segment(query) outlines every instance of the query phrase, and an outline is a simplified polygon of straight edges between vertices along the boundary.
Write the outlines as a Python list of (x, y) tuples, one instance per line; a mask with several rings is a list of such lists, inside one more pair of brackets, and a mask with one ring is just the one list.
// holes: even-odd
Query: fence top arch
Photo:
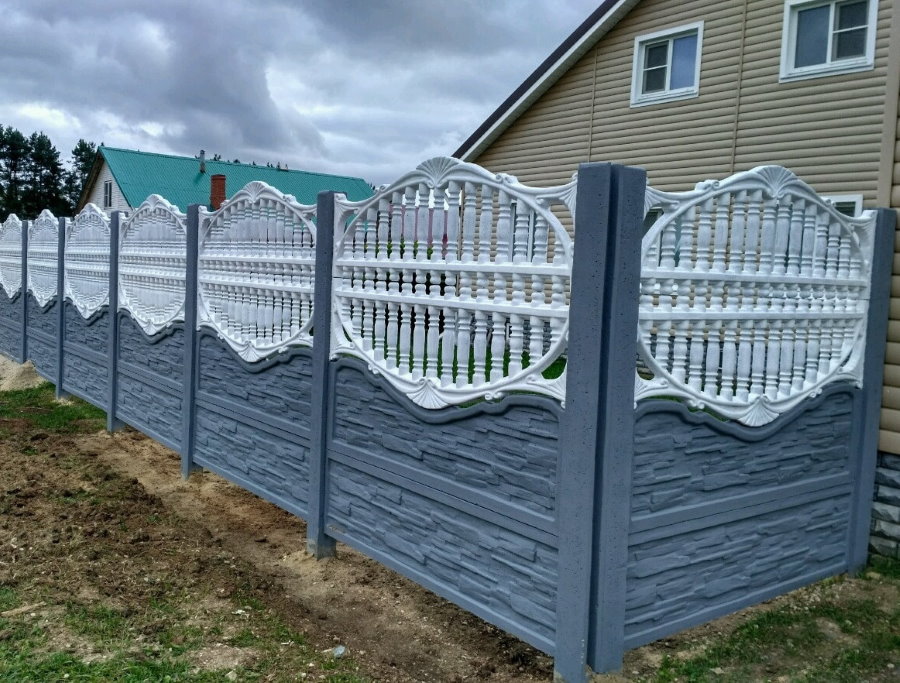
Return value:
[(846, 217), (786, 168), (764, 165), (720, 181), (700, 182), (693, 191), (678, 194), (648, 189), (645, 208), (662, 212), (643, 239), (638, 355), (648, 371), (636, 377), (636, 399), (661, 396), (684, 398), (692, 407), (707, 408), (749, 426), (767, 424), (808, 397), (817, 395), (827, 383), (844, 380), (861, 385), (870, 285), (875, 213), (870, 211), (857, 218)]
[(9, 298), (13, 298), (21, 289), (22, 283), (22, 233), (23, 225), (21, 220), (14, 214), (10, 214), (6, 220), (0, 226), (0, 284)]
[(89, 318), (109, 302), (110, 226), (109, 218), (104, 211), (92, 203), (88, 203), (74, 219), (67, 223), (65, 245), (64, 274), (64, 294), (73, 304), (83, 318)]
[(119, 255), (119, 309), (128, 311), (146, 334), (153, 335), (177, 322), (184, 320), (185, 310), (186, 249), (186, 216), (166, 200), (158, 195), (151, 195), (129, 216), (120, 224)]
[(209, 327), (247, 362), (254, 362), (297, 345), (311, 346), (315, 255), (316, 205), (301, 205), (296, 199), (263, 182), (253, 181), (239, 191), (215, 212), (205, 215), (201, 222), (199, 245), (198, 327)]
[(568, 330), (568, 297), (573, 243), (555, 212), (574, 214), (575, 182), (551, 188), (528, 187), (509, 175), (493, 174), (479, 166), (440, 156), (425, 162), (367, 200), (352, 202), (337, 198), (331, 353), (358, 356), (418, 405), (434, 409), (479, 399), (496, 399), (515, 391), (540, 393), (564, 400), (566, 372), (561, 368)]
[(59, 236), (59, 221), (50, 210), (44, 209), (37, 218), (28, 225), (28, 244), (27, 285), (40, 306), (46, 306), (57, 293), (58, 281), (57, 283)]

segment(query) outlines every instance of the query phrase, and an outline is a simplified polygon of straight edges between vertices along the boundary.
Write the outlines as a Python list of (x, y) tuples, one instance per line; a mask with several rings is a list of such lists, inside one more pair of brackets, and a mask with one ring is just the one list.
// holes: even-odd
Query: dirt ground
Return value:
[[(305, 633), (316, 650), (344, 644), (365, 676), (384, 681), (549, 681), (552, 677), (552, 659), (341, 544), (336, 558), (319, 562), (305, 555), (305, 525), (301, 520), (207, 472), (199, 472), (182, 481), (177, 454), (129, 428), (111, 435), (103, 431), (80, 434), (16, 433), (0, 442), (0, 493), (5, 492), (0, 524), (0, 586), (60, 585), (87, 606), (98, 596), (113, 600), (152, 599), (161, 580), (168, 591), (195, 590), (200, 610), (205, 601), (229, 597), (242, 585), (295, 630)], [(597, 678), (602, 681), (652, 677), (667, 654), (687, 658), (756, 614), (781, 604), (777, 600), (628, 653), (622, 675)], [(115, 513), (97, 508), (70, 516), (41, 501), (50, 495), (77, 502), (111, 486), (125, 493)], [(240, 661), (241, 653), (219, 645), (194, 654), (202, 664), (203, 657)], [(897, 590), (888, 591), (878, 599), (897, 602)]]

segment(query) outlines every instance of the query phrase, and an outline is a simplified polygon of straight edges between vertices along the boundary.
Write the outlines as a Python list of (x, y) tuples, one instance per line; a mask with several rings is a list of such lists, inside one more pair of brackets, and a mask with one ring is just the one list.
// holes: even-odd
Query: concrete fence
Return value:
[[(324, 192), (315, 206), (304, 206), (262, 183), (251, 183), (213, 214), (193, 205), (185, 214), (156, 196), (127, 216), (89, 208), (71, 221), (44, 213), (33, 222), (9, 218), (0, 228), (0, 352), (34, 365), (61, 393), (77, 395), (107, 411), (110, 430), (125, 422), (181, 453), (184, 477), (197, 467), (209, 469), (306, 520), (310, 553), (328, 557), (340, 540), (553, 656), (560, 680), (585, 680), (585, 672), (617, 669), (625, 650), (865, 563), (870, 524), (894, 218), (889, 210), (845, 218), (786, 170), (768, 166), (678, 195), (646, 189), (643, 170), (607, 164), (585, 164), (571, 184), (537, 189), (453, 159), (434, 159), (360, 203)], [(644, 215), (653, 208), (659, 218), (645, 231)]]

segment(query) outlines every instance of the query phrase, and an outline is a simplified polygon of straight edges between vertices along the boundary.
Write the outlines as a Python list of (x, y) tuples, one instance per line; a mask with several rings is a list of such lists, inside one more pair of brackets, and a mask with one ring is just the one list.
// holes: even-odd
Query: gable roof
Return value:
[(522, 114), (634, 7), (640, 0), (603, 0), (598, 8), (543, 61), (538, 67), (462, 144), (452, 156), (468, 161), (473, 160), (492, 143)]
[(373, 195), (372, 189), (364, 179), (303, 171), (283, 170), (274, 167), (206, 160), (206, 173), (200, 173), (200, 161), (196, 158), (105, 147), (98, 148), (98, 154), (79, 201), (79, 211), (83, 206), (105, 160), (128, 205), (136, 209), (150, 194), (158, 194), (183, 211), (191, 204), (208, 205), (210, 197), (210, 176), (217, 174), (226, 175), (226, 193), (229, 198), (251, 181), (263, 181), (284, 193), (292, 195), (302, 204), (315, 204), (319, 191), (332, 190), (343, 193), (353, 202)]

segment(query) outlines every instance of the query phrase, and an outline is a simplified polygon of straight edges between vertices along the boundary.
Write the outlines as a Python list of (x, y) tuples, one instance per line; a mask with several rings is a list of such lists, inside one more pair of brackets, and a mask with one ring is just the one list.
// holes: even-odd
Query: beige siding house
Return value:
[[(661, 190), (687, 190), (700, 179), (719, 178), (762, 164), (784, 164), (847, 211), (880, 206), (900, 207), (900, 120), (897, 113), (900, 82), (900, 0), (621, 0), (604, 2), (458, 149), (454, 155), (533, 184), (555, 184), (567, 181), (583, 161), (614, 161), (646, 168), (649, 183)], [(900, 242), (898, 238), (885, 378), (880, 449), (900, 455)]]

